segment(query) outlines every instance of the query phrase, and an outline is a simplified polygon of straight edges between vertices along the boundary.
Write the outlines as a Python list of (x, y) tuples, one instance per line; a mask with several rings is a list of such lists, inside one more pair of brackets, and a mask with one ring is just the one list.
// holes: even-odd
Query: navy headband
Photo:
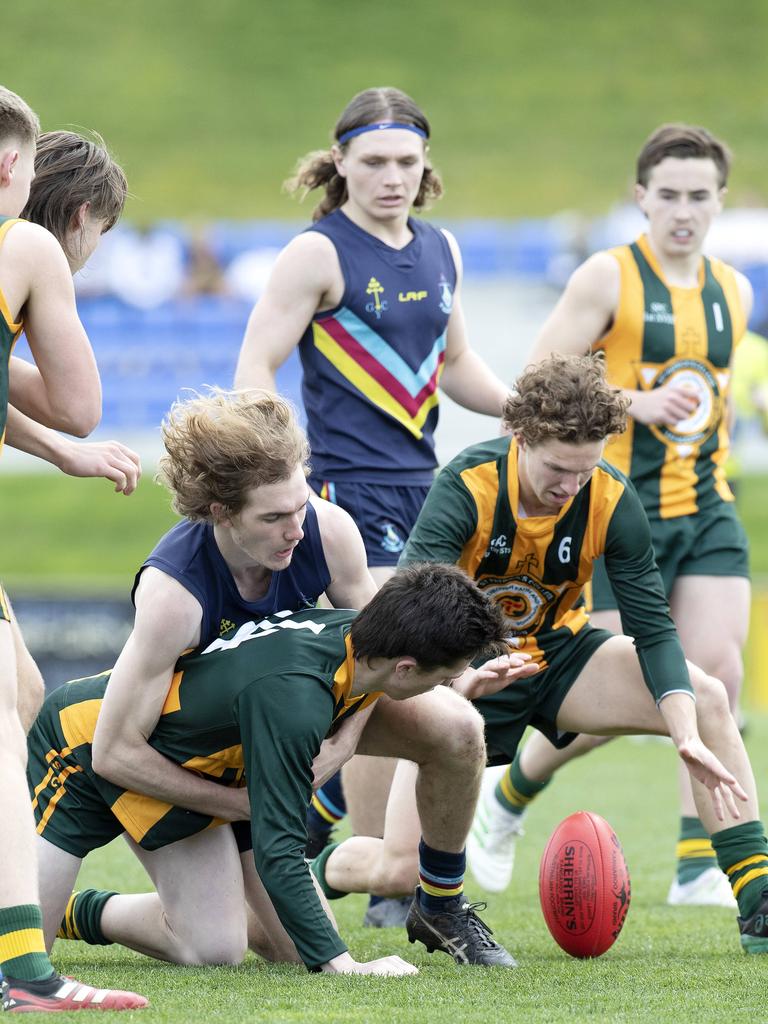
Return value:
[(378, 122), (352, 129), (344, 133), (337, 139), (338, 144), (342, 145), (357, 136), (371, 131), (384, 130), (407, 130), (419, 135), (422, 139), (427, 139), (427, 133), (422, 129), (415, 125), (395, 122)]

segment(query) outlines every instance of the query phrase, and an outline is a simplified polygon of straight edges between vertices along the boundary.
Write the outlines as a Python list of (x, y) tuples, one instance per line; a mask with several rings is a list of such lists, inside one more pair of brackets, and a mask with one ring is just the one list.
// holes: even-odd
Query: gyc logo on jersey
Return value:
[(388, 301), (380, 299), (384, 289), (380, 282), (374, 277), (371, 278), (366, 289), (366, 294), (373, 296), (372, 301), (367, 303), (365, 307), (366, 311), (375, 315), (378, 320), (382, 315), (388, 308)]

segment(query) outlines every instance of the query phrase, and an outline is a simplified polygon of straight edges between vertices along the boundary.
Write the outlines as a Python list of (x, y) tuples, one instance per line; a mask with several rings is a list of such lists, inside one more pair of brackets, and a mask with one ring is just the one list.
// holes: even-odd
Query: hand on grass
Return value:
[(320, 967), (323, 973), (342, 974), (354, 974), (377, 975), (400, 976), (417, 974), (418, 970), (414, 965), (410, 964), (397, 955), (392, 955), (368, 962), (356, 962), (349, 953), (345, 952)]

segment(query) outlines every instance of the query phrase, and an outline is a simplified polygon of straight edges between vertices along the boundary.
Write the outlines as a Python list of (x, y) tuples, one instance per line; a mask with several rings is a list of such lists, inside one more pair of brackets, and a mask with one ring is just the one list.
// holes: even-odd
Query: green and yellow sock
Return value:
[(763, 900), (763, 892), (768, 889), (768, 846), (762, 821), (756, 820), (714, 833), (712, 837), (712, 843), (719, 865), (728, 877), (738, 904), (740, 916), (745, 919), (751, 917)]
[(106, 938), (101, 929), (101, 918), (105, 903), (117, 892), (92, 889), (87, 889), (74, 893), (70, 896), (61, 924), (57, 933), (57, 938), (82, 941), (94, 945), (110, 945), (113, 941)]
[(335, 843), (327, 846), (323, 849), (319, 855), (312, 860), (310, 866), (311, 870), (327, 899), (339, 899), (345, 897), (348, 893), (335, 889), (327, 884), (325, 877), (325, 867), (328, 859), (333, 851), (341, 844)]
[(717, 858), (708, 833), (699, 818), (682, 816), (680, 820), (680, 833), (676, 849), (677, 861), (677, 882), (682, 885), (689, 883), (711, 868), (717, 866)]
[(38, 905), (26, 904), (0, 909), (0, 969), (3, 975), (25, 981), (43, 981), (53, 976), (55, 972), (45, 949), (45, 943), (42, 927), (42, 914)]
[(495, 798), (504, 809), (513, 814), (522, 815), (530, 802), (552, 781), (536, 782), (527, 778), (520, 767), (520, 752), (518, 752), (513, 762), (502, 776), (494, 790)]

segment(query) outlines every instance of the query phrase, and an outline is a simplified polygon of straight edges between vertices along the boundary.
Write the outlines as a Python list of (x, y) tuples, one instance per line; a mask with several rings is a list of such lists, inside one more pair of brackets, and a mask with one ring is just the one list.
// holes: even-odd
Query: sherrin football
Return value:
[(542, 856), (539, 874), (539, 895), (544, 918), (555, 941), (573, 957), (584, 958), (600, 956), (613, 945), (623, 925), (630, 902), (630, 878), (619, 840), (607, 821), (595, 813), (580, 810), (564, 819), (553, 832)]

